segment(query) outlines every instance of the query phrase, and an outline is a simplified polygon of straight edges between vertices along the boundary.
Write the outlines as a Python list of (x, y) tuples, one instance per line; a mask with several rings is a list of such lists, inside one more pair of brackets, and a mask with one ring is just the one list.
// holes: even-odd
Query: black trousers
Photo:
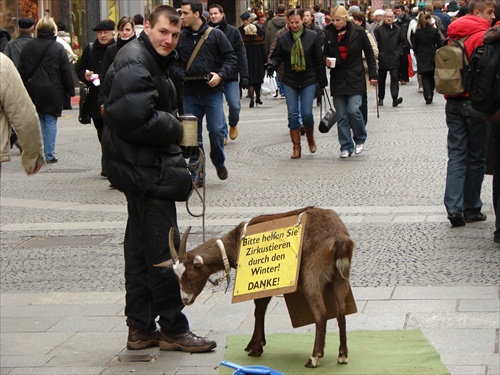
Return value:
[(435, 84), (434, 77), (434, 71), (430, 71), (428, 72), (424, 72), (420, 73), (422, 77), (422, 82), (424, 98), (427, 100), (428, 99), (433, 99), (434, 93)]
[(494, 167), (493, 182), (493, 204), (496, 217), (496, 222), (495, 220), (496, 228), (494, 234), (495, 238), (500, 238), (500, 125), (491, 125), (491, 135), (492, 141), (489, 145), (493, 147), (493, 163)]
[(390, 90), (393, 101), (397, 99), (399, 94), (399, 68), (394, 68), (390, 69), (379, 69), (379, 99), (385, 99), (385, 84), (388, 71), (390, 74)]
[(128, 217), (124, 241), (125, 275), (126, 302), (125, 313), (128, 323), (144, 331), (153, 331), (156, 327), (155, 319), (159, 316), (159, 325), (165, 331), (171, 333), (182, 333), (189, 330), (189, 325), (186, 317), (182, 312), (184, 305), (181, 300), (179, 285), (172, 268), (153, 267), (154, 265), (170, 259), (168, 236), (169, 231), (172, 227), (176, 229), (175, 244), (178, 249), (179, 240), (175, 202), (148, 198), (140, 198), (126, 193), (128, 213)]

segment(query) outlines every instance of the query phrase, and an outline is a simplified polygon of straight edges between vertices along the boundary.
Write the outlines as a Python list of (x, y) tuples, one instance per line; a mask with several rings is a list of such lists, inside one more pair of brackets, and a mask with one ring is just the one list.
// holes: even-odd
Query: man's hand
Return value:
[(273, 65), (269, 63), (267, 63), (264, 65), (267, 72), (267, 77), (269, 78), (273, 78), (275, 69)]
[(240, 85), (241, 89), (248, 89), (249, 83), (248, 78), (241, 77), (240, 80)]
[(215, 87), (221, 83), (222, 79), (219, 74), (218, 74), (214, 72), (210, 72), (210, 73), (212, 76), (212, 78), (207, 82), (210, 87)]

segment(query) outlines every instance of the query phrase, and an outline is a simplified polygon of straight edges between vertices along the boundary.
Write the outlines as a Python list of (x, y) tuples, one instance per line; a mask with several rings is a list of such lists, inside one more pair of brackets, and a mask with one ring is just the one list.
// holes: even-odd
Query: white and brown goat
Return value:
[[(284, 213), (259, 216), (251, 219), (248, 225), (257, 224), (307, 212), (307, 221), (304, 233), (298, 285), (302, 290), (313, 314), (316, 327), (314, 347), (311, 356), (305, 366), (315, 368), (324, 354), (327, 314), (327, 310), (323, 295), (324, 292), (331, 293), (337, 313), (340, 341), (338, 363), (348, 363), (348, 350), (346, 342), (345, 300), (350, 290), (349, 278), (351, 261), (354, 245), (344, 224), (335, 211), (312, 207), (308, 207)], [(182, 301), (186, 305), (192, 304), (203, 289), (210, 275), (223, 270), (228, 274), (228, 261), (231, 268), (236, 268), (237, 264), (240, 240), (246, 223), (241, 223), (219, 240), (213, 239), (201, 244), (192, 251), (186, 252), (187, 235), (189, 230), (183, 236), (178, 254), (171, 239), (170, 244), (171, 259), (158, 265), (164, 267), (173, 267), (179, 281)], [(255, 318), (254, 331), (250, 341), (245, 349), (249, 356), (260, 356), (266, 343), (264, 328), (265, 313), (271, 297), (254, 299), (255, 307), (254, 314)], [(227, 261), (221, 253), (221, 246), (216, 242), (221, 240), (227, 254)]]

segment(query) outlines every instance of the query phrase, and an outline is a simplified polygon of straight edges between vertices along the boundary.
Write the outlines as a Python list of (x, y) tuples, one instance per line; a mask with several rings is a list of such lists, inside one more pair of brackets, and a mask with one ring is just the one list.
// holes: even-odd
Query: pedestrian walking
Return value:
[(6, 55), (12, 60), (17, 68), (19, 65), (19, 63), (21, 52), (27, 42), (33, 39), (34, 27), (34, 20), (30, 18), (20, 18), (18, 21), (19, 32), (19, 36), (15, 39), (10, 41), (6, 46), (4, 53)]
[(237, 60), (237, 69), (224, 81), (224, 93), (229, 109), (228, 119), (227, 123), (223, 113), (224, 123), (224, 145), (227, 142), (228, 128), (229, 123), (229, 136), (231, 140), (235, 140), (238, 135), (238, 125), (240, 117), (241, 104), (240, 97), (240, 89), (248, 89), (249, 81), (248, 62), (245, 48), (243, 44), (242, 37), (239, 31), (235, 26), (228, 24), (225, 16), (224, 9), (219, 4), (211, 4), (209, 7), (210, 20), (209, 25), (212, 27), (219, 28), (226, 36), (236, 54)]
[[(314, 118), (312, 109), (316, 90), (316, 82), (322, 90), (327, 84), (325, 65), (322, 55), (321, 39), (318, 33), (306, 28), (303, 24), (303, 9), (291, 9), (287, 16), (288, 31), (279, 36), (276, 42), (276, 46), (268, 62), (267, 74), (271, 77), (282, 63), (284, 67), (284, 73), (282, 82), (284, 87), (288, 114), (288, 126), (293, 147), (292, 159), (301, 158), (300, 126), (299, 115), (301, 115), (307, 138), (310, 152), (315, 154), (316, 148), (314, 137)], [(300, 109), (298, 103), (300, 97)]]
[(0, 161), (0, 175), (2, 163), (10, 161), (10, 154), (9, 135), (13, 127), (18, 135), (20, 144), (23, 151), (21, 158), (22, 166), (27, 174), (32, 174), (37, 172), (45, 163), (44, 153), (39, 120), (36, 109), (26, 89), (14, 63), (4, 54), (0, 53)]
[(412, 36), (412, 45), (416, 57), (419, 75), (420, 73), (422, 77), (422, 81), (424, 98), (427, 104), (431, 104), (433, 100), (434, 90), (435, 85), (434, 78), (435, 65), (434, 61), (434, 57), (437, 50), (442, 44), (438, 29), (433, 27), (431, 23), (431, 15), (428, 13), (419, 13), (416, 31)]
[[(371, 85), (376, 85), (378, 78), (374, 53), (365, 29), (349, 21), (347, 10), (342, 6), (336, 6), (331, 13), (332, 23), (325, 28), (325, 40), (323, 51), (326, 64), (330, 69), (330, 89), (337, 115), (337, 124), (341, 158), (349, 158), (353, 153), (358, 154), (364, 151), (364, 146), (367, 136), (366, 127), (362, 113), (362, 97), (366, 92), (365, 73), (363, 63), (363, 51), (366, 58)], [(335, 65), (330, 59), (335, 58)]]
[[(489, 125), (483, 118), (481, 113), (472, 108), (471, 102), (467, 92), (457, 96), (447, 96), (445, 109), (448, 132), (447, 140), (448, 152), (448, 159), (444, 203), (449, 221), (453, 227), (465, 226), (467, 222), (486, 221), (486, 215), (481, 212), (482, 206), (481, 196), (482, 184), (484, 177)], [(491, 23), (494, 18), (495, 0), (472, 0), (469, 5), (469, 14), (461, 17), (451, 23), (448, 28), (448, 37), (456, 40), (467, 37), (463, 44), (469, 59), (476, 47), (482, 44), (485, 33), (491, 27)]]
[[(207, 22), (202, 15), (203, 11), (201, 0), (184, 0), (181, 7), (182, 13), (181, 17), (183, 26), (177, 47), (179, 59), (171, 69), (179, 81), (183, 81), (184, 107), (184, 112), (196, 116), (198, 120), (198, 142), (203, 148), (203, 119), (206, 115), (206, 121), (210, 143), (210, 158), (216, 170), (219, 179), (224, 180), (228, 179), (228, 171), (225, 165), (224, 142), (224, 137), (226, 133), (224, 115), (222, 109), (223, 103), (224, 81), (232, 77), (237, 67), (237, 56), (225, 34), (217, 28), (210, 28)], [(202, 166), (201, 178), (194, 182), (198, 186), (204, 186), (204, 166)], [(198, 155), (190, 157), (190, 164), (198, 162)], [(205, 38), (200, 48), (195, 52), (195, 48), (202, 40), (202, 36)], [(197, 173), (193, 172), (193, 180)]]
[[(93, 29), (97, 37), (95, 41), (85, 47), (82, 53), (81, 59), (77, 67), (76, 72), (79, 80), (90, 87), (89, 95), (91, 106), (91, 115), (92, 121), (97, 132), (98, 140), (101, 145), (104, 124), (99, 103), (100, 80), (105, 78), (102, 75), (102, 69), (104, 60), (104, 56), (107, 48), (115, 43), (114, 35), (115, 23), (111, 20), (103, 20), (96, 25)], [(106, 177), (104, 165), (104, 160), (101, 156), (101, 176)]]
[(43, 138), (45, 156), (47, 163), (58, 163), (55, 152), (55, 148), (57, 132), (57, 118), (61, 116), (64, 103), (64, 92), (70, 96), (75, 96), (74, 83), (69, 60), (65, 49), (61, 44), (56, 42), (57, 27), (53, 19), (45, 16), (37, 24), (35, 30), (36, 38), (26, 43), (21, 52), (19, 66), (19, 71), (30, 96), (36, 107), (40, 121), (40, 125)]
[[(177, 350), (192, 353), (209, 351), (216, 347), (216, 342), (198, 336), (190, 331), (188, 320), (182, 312), (184, 305), (181, 299), (178, 283), (172, 269), (162, 269), (154, 266), (171, 258), (169, 251), (169, 228), (175, 229), (174, 244), (180, 245), (175, 201), (186, 201), (193, 185), (180, 145), (183, 129), (176, 117), (176, 94), (174, 85), (168, 77), (168, 69), (176, 57), (175, 49), (181, 29), (180, 17), (174, 8), (167, 6), (157, 6), (151, 13), (139, 38), (130, 42), (122, 49), (109, 69), (105, 88), (105, 114), (106, 124), (103, 135), (103, 151), (106, 158), (106, 173), (111, 183), (126, 195), (128, 215), (124, 241), (126, 305), (125, 312), (128, 327), (127, 348), (131, 350), (139, 350), (154, 346), (167, 351)], [(160, 328), (158, 331), (156, 321), (157, 317)]]
[[(249, 82), (248, 91), (250, 99), (249, 107), (252, 108), (256, 105), (263, 104), (260, 92), (265, 73), (265, 65), (267, 60), (267, 56), (263, 38), (260, 37), (257, 33), (257, 26), (250, 24), (245, 27), (245, 35), (243, 40), (246, 51), (249, 75)], [(255, 95), (255, 103), (254, 100), (254, 93)]]
[(385, 84), (388, 72), (390, 75), (390, 90), (392, 98), (392, 104), (394, 108), (403, 102), (403, 98), (399, 97), (399, 79), (400, 59), (404, 52), (405, 40), (404, 36), (399, 27), (394, 24), (394, 13), (390, 10), (386, 10), (384, 14), (383, 23), (373, 31), (379, 48), (379, 68), (378, 72), (379, 78), (379, 106), (383, 106), (383, 101), (385, 97)]

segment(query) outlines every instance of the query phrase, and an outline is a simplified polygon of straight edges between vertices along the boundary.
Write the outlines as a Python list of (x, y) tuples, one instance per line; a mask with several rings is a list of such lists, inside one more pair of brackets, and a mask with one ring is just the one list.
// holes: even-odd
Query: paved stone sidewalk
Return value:
[[(486, 175), (482, 195), (487, 221), (451, 229), (442, 203), (446, 166), (446, 129), (442, 96), (436, 96), (434, 104), (427, 107), (414, 82), (400, 88), (405, 102), (398, 108), (383, 106), (376, 118), (373, 93), (369, 95), (368, 139), (363, 154), (344, 160), (340, 160), (335, 128), (328, 134), (317, 134), (318, 151), (312, 156), (303, 145), (303, 158), (290, 161), (291, 146), (287, 126), (284, 100), (265, 98), (264, 105), (248, 109), (248, 99), (243, 99), (239, 137), (226, 146), (228, 181), (218, 181), (211, 163), (207, 163), (205, 239), (220, 236), (239, 223), (259, 214), (280, 212), (308, 205), (333, 208), (340, 214), (356, 244), (351, 281), (359, 312), (347, 318), (348, 330), (421, 329), (438, 352), (451, 374), (499, 374), (500, 286), (500, 247), (492, 242), (494, 216), (491, 206), (491, 177)], [(126, 219), (125, 202), (122, 193), (108, 188), (108, 182), (100, 177), (100, 152), (94, 127), (77, 124), (75, 111), (66, 111), (60, 120), (56, 147), (59, 163), (46, 166), (35, 176), (26, 178), (21, 169), (19, 156), (14, 149), (12, 162), (2, 165), (0, 211), (1, 248), (0, 257), (0, 374), (214, 374), (223, 357), (226, 335), (251, 334), (253, 325), (253, 306), (251, 302), (230, 304), (231, 296), (223, 292), (225, 287), (207, 287), (194, 305), (185, 309), (193, 331), (217, 340), (218, 348), (210, 354), (162, 353), (156, 348), (134, 353), (125, 349), (127, 331), (123, 314), (124, 304), (122, 243)], [(266, 332), (293, 332), (283, 299), (278, 297), (269, 305)], [(187, 247), (192, 248), (203, 241), (202, 220), (189, 215), (184, 204), (178, 203), (179, 227), (194, 226)], [(127, 362), (137, 354), (153, 355), (149, 362)], [(199, 201), (194, 195), (189, 206), (196, 212), (202, 211)], [(310, 354), (311, 347), (304, 348), (304, 363)], [(328, 325), (328, 330), (336, 330), (336, 323), (333, 319)], [(305, 332), (314, 330), (312, 325), (294, 331)], [(302, 368), (304, 375), (315, 371)]]

